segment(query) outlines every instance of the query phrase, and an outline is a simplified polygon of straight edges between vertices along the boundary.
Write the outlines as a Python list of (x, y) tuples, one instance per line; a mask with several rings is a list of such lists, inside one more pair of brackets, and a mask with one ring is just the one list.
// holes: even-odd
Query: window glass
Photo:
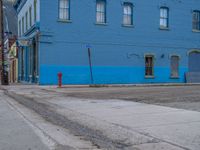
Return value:
[(27, 11), (25, 15), (26, 21), (26, 30), (28, 30), (28, 13)]
[(20, 37), (22, 33), (21, 32), (21, 19), (19, 22), (19, 35)]
[(24, 17), (22, 17), (22, 34), (25, 32), (24, 27)]
[(36, 23), (37, 17), (37, 0), (34, 0), (34, 20)]
[(70, 1), (68, 0), (60, 0), (59, 3), (59, 19), (64, 20), (70, 20)]
[(161, 7), (160, 10), (160, 27), (163, 28), (168, 28), (169, 24), (169, 9), (165, 7)]
[(133, 15), (133, 5), (130, 3), (124, 3), (123, 10), (123, 24), (126, 25), (132, 25), (133, 23), (133, 19), (132, 21)]
[(31, 28), (32, 25), (32, 7), (29, 7), (29, 24)]
[(99, 23), (106, 23), (106, 4), (105, 0), (97, 0), (96, 7), (96, 22)]
[(200, 11), (194, 11), (193, 14), (193, 30), (200, 30)]

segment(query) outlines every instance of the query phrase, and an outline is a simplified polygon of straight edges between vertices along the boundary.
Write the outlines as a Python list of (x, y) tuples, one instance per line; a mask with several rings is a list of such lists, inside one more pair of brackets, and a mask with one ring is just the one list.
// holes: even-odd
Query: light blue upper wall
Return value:
[[(51, 32), (53, 44), (57, 46), (62, 42), (92, 43), (90, 44), (95, 46), (95, 43), (105, 44), (109, 44), (131, 45), (139, 47), (152, 47), (150, 51), (154, 51), (158, 48), (159, 49), (165, 48), (166, 50), (171, 48), (175, 50), (176, 48), (181, 49), (185, 49), (200, 48), (200, 43), (199, 41), (200, 37), (200, 33), (196, 33), (192, 32), (192, 10), (200, 10), (200, 0), (178, 0), (180, 1), (172, 0), (158, 0), (154, 1), (144, 0), (127, 0), (134, 3), (134, 16), (133, 14), (134, 28), (122, 27), (122, 2), (126, 0), (107, 0), (107, 25), (103, 26), (95, 24), (95, 10), (96, 6), (95, 4), (95, 0), (86, 0), (82, 1), (78, 0), (71, 0), (71, 19), (72, 23), (68, 23), (58, 22), (58, 0), (52, 1), (47, 0), (43, 0), (41, 3), (41, 32)], [(159, 10), (160, 6), (165, 6), (169, 7), (169, 31), (159, 30)]]
[[(143, 0), (107, 0), (107, 18), (108, 22), (106, 26), (95, 25), (95, 10), (96, 6), (95, 4), (96, 0), (86, 0), (82, 1), (76, 0), (71, 0), (71, 17), (72, 23), (66, 23), (58, 22), (58, 0), (51, 1), (47, 0), (40, 1), (38, 0), (39, 6), (41, 2), (41, 14), (39, 10), (36, 12), (40, 13), (36, 16), (39, 18), (40, 14), (42, 19), (41, 26), (41, 32), (46, 32), (48, 31), (52, 33), (54, 42), (58, 41), (79, 42), (87, 42), (91, 43), (94, 42), (119, 43), (133, 45), (137, 44), (139, 46), (155, 46), (168, 47), (199, 48), (200, 43), (199, 40), (200, 34), (192, 32), (192, 10), (200, 10), (200, 0), (159, 0), (155, 1)], [(134, 28), (122, 27), (122, 3), (127, 1), (132, 2), (134, 5), (133, 22), (134, 20)], [(165, 6), (169, 7), (169, 31), (159, 31), (159, 10), (160, 6)], [(32, 14), (32, 20), (34, 17)]]

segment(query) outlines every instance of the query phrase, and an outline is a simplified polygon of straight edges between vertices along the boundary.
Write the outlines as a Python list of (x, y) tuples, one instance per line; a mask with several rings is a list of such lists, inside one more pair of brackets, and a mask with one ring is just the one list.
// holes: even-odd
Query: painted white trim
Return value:
[(195, 52), (200, 53), (200, 49), (192, 49), (187, 52), (187, 56), (189, 56), (190, 53)]
[(169, 58), (170, 60), (172, 56), (176, 56), (179, 57), (179, 61), (181, 58), (182, 57), (178, 54), (169, 54)]

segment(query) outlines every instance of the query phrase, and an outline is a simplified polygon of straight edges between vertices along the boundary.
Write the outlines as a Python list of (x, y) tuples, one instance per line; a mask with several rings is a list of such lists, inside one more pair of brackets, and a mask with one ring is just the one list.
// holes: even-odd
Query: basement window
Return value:
[(147, 55), (149, 56), (145, 56), (145, 77), (154, 77), (154, 56), (152, 55)]
[(179, 76), (179, 56), (172, 56), (171, 59), (171, 78), (178, 78)]

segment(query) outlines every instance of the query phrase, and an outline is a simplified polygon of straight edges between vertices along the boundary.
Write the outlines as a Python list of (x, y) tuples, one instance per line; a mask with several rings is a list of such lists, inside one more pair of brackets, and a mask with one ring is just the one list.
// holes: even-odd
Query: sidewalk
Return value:
[(1, 90), (0, 92), (0, 149), (3, 150), (48, 150), (48, 149), (43, 143), (40, 139), (35, 133), (31, 127), (27, 123), (20, 114), (19, 114), (11, 107), (8, 104), (5, 100), (6, 98), (3, 94)]
[(22, 86), (17, 88), (8, 87), (8, 93), (11, 95), (15, 94), (27, 98), (31, 101), (36, 101), (49, 106), (54, 113), (64, 116), (69, 120), (94, 131), (98, 131), (97, 134), (102, 134), (104, 138), (110, 139), (116, 143), (121, 143), (121, 146), (127, 146), (130, 150), (134, 149), (139, 150), (200, 150), (200, 112), (186, 110), (146, 104), (120, 100), (101, 100), (77, 98), (72, 98), (68, 97), (63, 93), (52, 91), (48, 91), (41, 87), (30, 87)]

